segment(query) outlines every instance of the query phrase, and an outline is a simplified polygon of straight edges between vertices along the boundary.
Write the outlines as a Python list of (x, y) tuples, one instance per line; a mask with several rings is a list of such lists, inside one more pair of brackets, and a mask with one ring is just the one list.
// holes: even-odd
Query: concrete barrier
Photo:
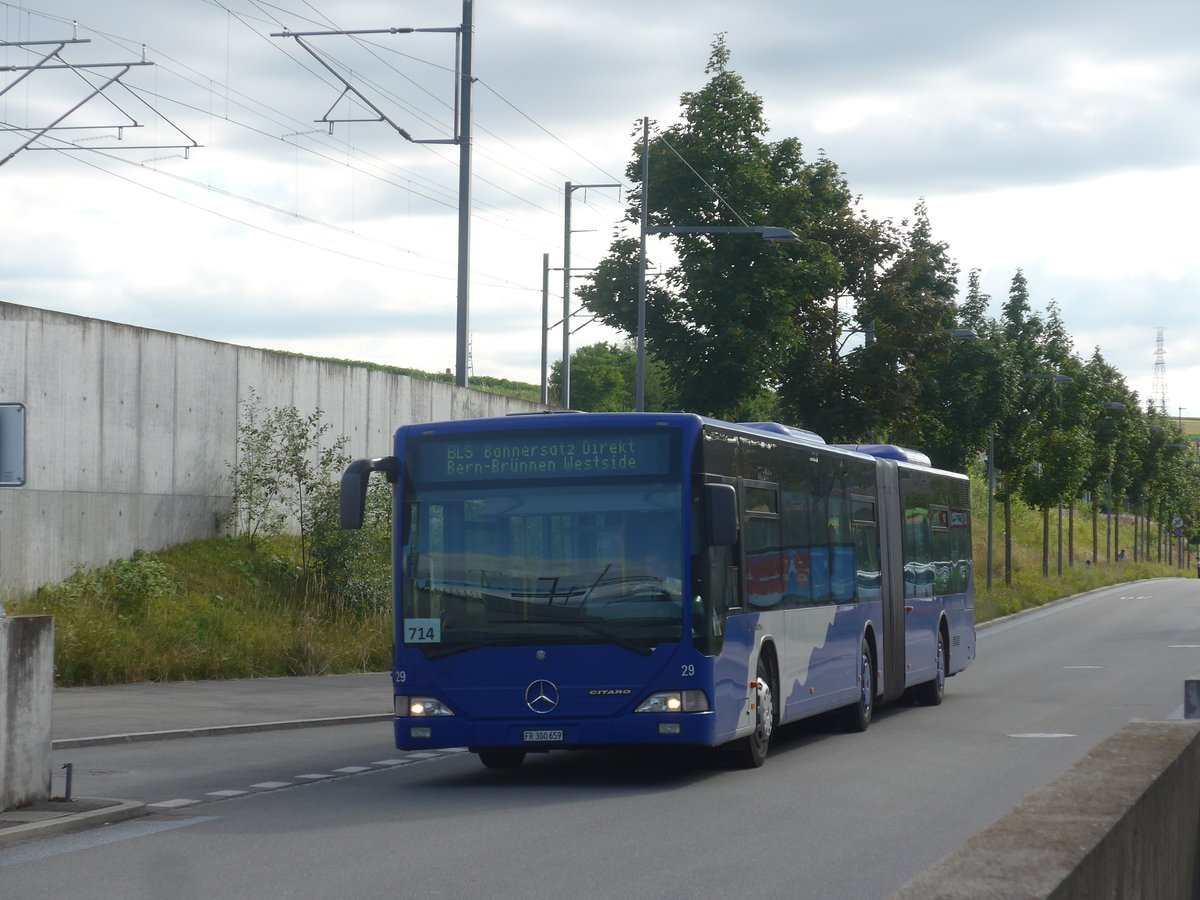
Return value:
[(351, 457), (386, 456), (396, 427), (407, 423), (499, 415), (543, 409), (539, 404), (382, 371), (359, 365), (300, 357), (0, 302), (0, 403), (21, 413), (20, 487), (0, 476), (0, 596), (17, 595), (69, 576), (76, 565), (100, 566), (140, 549), (152, 551), (216, 534), (216, 516), (230, 507), (229, 462), (237, 460), (238, 413), (253, 391), (265, 408), (295, 406), (304, 416), (319, 408), (332, 428), (328, 440), (344, 434)]
[(892, 900), (938, 900), (942, 898), (973, 898), (1095, 900), (1126, 898), (1200, 898), (1200, 721), (1135, 721), (1099, 745), (1070, 770), (1024, 800), (1017, 807), (906, 885)]
[(12, 809), (27, 803), (48, 800), (51, 788), (51, 712), (54, 681), (54, 635), (53, 618), (49, 616), (0, 617), (0, 810)]

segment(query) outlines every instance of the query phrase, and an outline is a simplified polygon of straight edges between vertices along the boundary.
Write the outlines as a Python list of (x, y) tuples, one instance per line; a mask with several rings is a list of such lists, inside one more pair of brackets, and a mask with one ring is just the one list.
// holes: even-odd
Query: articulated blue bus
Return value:
[(528, 753), (564, 748), (669, 745), (719, 747), (742, 766), (762, 765), (775, 727), (832, 710), (850, 730), (866, 730), (876, 706), (907, 693), (923, 704), (941, 704), (946, 678), (964, 669), (975, 655), (969, 492), (967, 477), (934, 469), (925, 455), (891, 446), (835, 446), (806, 431), (772, 423), (731, 424), (688, 414), (563, 412), (413, 425), (396, 431), (393, 456), (354, 461), (342, 477), (342, 525), (360, 527), (370, 472), (385, 472), (394, 490), (395, 738), (398, 749), (468, 747), (487, 767), (518, 767)]

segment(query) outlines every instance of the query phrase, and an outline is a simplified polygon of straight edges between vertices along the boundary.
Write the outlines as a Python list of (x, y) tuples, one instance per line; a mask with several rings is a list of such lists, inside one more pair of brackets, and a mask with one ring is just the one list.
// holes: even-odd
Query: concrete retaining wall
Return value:
[(53, 618), (48, 616), (0, 617), (0, 810), (9, 810), (29, 802), (43, 801), (49, 798), (51, 787), (51, 708), (54, 683), (54, 635)]
[(25, 404), (25, 486), (0, 488), (0, 595), (10, 596), (68, 576), (75, 565), (97, 566), (141, 549), (152, 550), (215, 534), (214, 519), (229, 503), (228, 463), (236, 458), (238, 405), (254, 390), (265, 408), (294, 405), (303, 415), (320, 408), (331, 425), (330, 436), (347, 435), (347, 451), (355, 457), (387, 455), (395, 428), (405, 423), (498, 415), (541, 408), (537, 404), (347, 364), (319, 361), (0, 302), (0, 402)]
[(892, 900), (946, 900), (950, 898), (1104, 900), (1200, 897), (1200, 723), (1184, 721), (1158, 722), (1136, 721), (1098, 746), (1069, 771), (1030, 796), (1010, 812), (905, 886)]

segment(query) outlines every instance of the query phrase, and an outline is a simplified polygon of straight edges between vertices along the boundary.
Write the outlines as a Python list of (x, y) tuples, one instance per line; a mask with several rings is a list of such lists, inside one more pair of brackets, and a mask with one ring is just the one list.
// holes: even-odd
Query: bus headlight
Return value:
[(399, 718), (421, 718), (455, 716), (454, 712), (437, 698), (418, 696), (396, 695), (394, 699), (394, 715)]
[(642, 713), (705, 712), (710, 710), (708, 698), (703, 690), (677, 690), (657, 692), (651, 695), (636, 708), (635, 712)]

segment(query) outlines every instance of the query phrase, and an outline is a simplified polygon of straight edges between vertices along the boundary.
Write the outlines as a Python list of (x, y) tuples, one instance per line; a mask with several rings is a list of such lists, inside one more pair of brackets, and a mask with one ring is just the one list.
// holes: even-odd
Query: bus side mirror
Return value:
[(391, 483), (396, 483), (398, 476), (398, 461), (395, 456), (388, 457), (356, 460), (350, 464), (342, 476), (339, 499), (339, 515), (341, 527), (345, 529), (361, 529), (364, 518), (368, 481), (371, 471), (383, 471)]
[(736, 489), (730, 484), (705, 484), (704, 488), (706, 532), (708, 544), (714, 546), (729, 546), (736, 542), (738, 535), (738, 514)]

